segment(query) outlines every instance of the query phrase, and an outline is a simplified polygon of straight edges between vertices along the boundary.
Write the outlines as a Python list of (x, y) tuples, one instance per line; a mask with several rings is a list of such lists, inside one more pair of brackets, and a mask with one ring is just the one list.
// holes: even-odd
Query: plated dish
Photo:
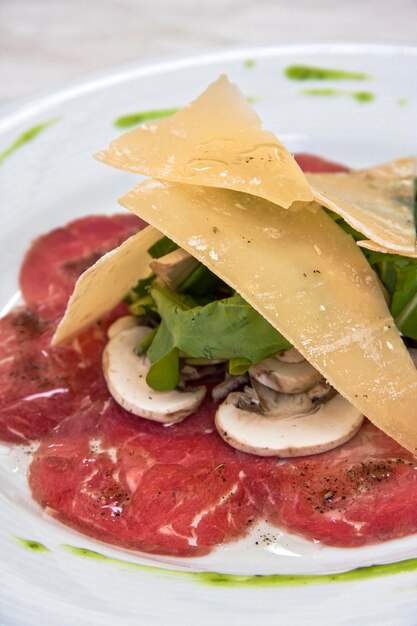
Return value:
[[(302, 572), (306, 574), (310, 572), (311, 572), (311, 568), (309, 572), (309, 568), (310, 568), (315, 565), (315, 563), (311, 561), (310, 563), (304, 561), (303, 567), (304, 565), (304, 572)], [(288, 545), (290, 545), (288, 542), (287, 538), (284, 542), (281, 542), (281, 550), (283, 547), (283, 551), (285, 551), (285, 549), (288, 549)], [(329, 552), (329, 556), (325, 556), (324, 560), (323, 558), (323, 564), (325, 560), (330, 558), (331, 559), (337, 556), (335, 552), (331, 552), (330, 554)], [(274, 545), (276, 550), (279, 550), (279, 546), (277, 549), (277, 545), (278, 547), (280, 543), (279, 541), (275, 541), (275, 539), (270, 540), (270, 542)], [(259, 562), (260, 564), (259, 559), (257, 561), (253, 560), (252, 559), (252, 563), (256, 563), (256, 566), (258, 570), (257, 574), (258, 572), (259, 574), (259, 566), (260, 568)], [(272, 564), (270, 560), (269, 563), (265, 562), (266, 568), (268, 569), (268, 565), (271, 564)], [(329, 561), (327, 561), (327, 567), (333, 571), (335, 570), (331, 568), (329, 568)], [(233, 569), (232, 561), (230, 561), (230, 567)], [(316, 570), (317, 573), (321, 572), (320, 571), (320, 567), (319, 566), (318, 571)], [(284, 572), (284, 570), (281, 570), (283, 574), (284, 573), (290, 573), (288, 572)], [(247, 70), (250, 69), (244, 66), (242, 66)], [(350, 560), (351, 556), (350, 553), (348, 557)], [(282, 560), (281, 559), (281, 563), (284, 564), (284, 561)], [(207, 563), (209, 566), (210, 562), (210, 561), (208, 561)], [(345, 569), (345, 567), (341, 567), (340, 569)], [(329, 156), (333, 156), (331, 153)], [(282, 68), (283, 71), (285, 68)], [(283, 73), (285, 77), (284, 71), (283, 72)], [(396, 155), (391, 155), (394, 156), (398, 156)], [(291, 541), (291, 538), (288, 539)], [(212, 564), (214, 562), (212, 561), (211, 561)], [(272, 550), (268, 552), (272, 552)], [(398, 103), (397, 106), (399, 106)], [(359, 564), (358, 561), (357, 564)], [(321, 570), (322, 572), (323, 570), (323, 569)], [(243, 573), (241, 572), (240, 572), (238, 573)], [(244, 573), (249, 573), (247, 572), (246, 572)], [(359, 561), (360, 563), (360, 558)]]

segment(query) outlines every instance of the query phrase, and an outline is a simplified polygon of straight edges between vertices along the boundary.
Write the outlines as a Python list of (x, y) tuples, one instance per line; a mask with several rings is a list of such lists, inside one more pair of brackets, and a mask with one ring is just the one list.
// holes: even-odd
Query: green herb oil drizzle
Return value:
[(155, 121), (172, 115), (178, 111), (178, 108), (167, 108), (165, 109), (157, 109), (127, 114), (119, 117), (114, 120), (114, 127), (122, 129), (127, 129), (151, 121)]
[(375, 98), (375, 96), (372, 92), (362, 91), (356, 91), (358, 92), (354, 92), (351, 94), (353, 98), (362, 103), (368, 102), (372, 102)]
[(313, 66), (299, 65), (292, 65), (287, 67), (284, 71), (285, 76), (290, 79), (299, 81), (314, 80), (365, 80), (370, 78), (367, 74), (360, 72), (352, 72), (343, 70), (322, 68)]
[(301, 93), (305, 95), (316, 96), (335, 96), (342, 95), (345, 93), (344, 92), (336, 89), (328, 88), (310, 88), (308, 89), (304, 89)]
[(32, 127), (25, 131), (14, 140), (4, 151), (0, 152), (0, 165), (9, 157), (16, 151), (35, 139), (38, 135), (49, 127), (54, 124), (60, 119), (58, 116), (47, 121), (38, 124)]
[(36, 552), (44, 552), (42, 553), (50, 552), (50, 549), (48, 548), (43, 544), (34, 540), (29, 540), (14, 536), (13, 539), (15, 541), (22, 546), (31, 551)]
[(300, 92), (304, 95), (329, 97), (330, 96), (344, 96), (351, 97), (357, 101), (361, 103), (368, 103), (374, 101), (375, 97), (373, 93), (366, 91), (359, 91), (351, 92), (329, 88), (308, 88), (310, 89), (305, 89)]
[(336, 574), (320, 575), (237, 575), (212, 572), (195, 572), (167, 569), (139, 564), (107, 556), (85, 548), (80, 548), (64, 544), (63, 548), (75, 555), (93, 560), (105, 561), (117, 565), (154, 573), (172, 575), (189, 579), (206, 585), (222, 587), (280, 587), (314, 585), (348, 582), (348, 583), (361, 581), (389, 575), (399, 574), (417, 571), (417, 559), (411, 559), (387, 565), (379, 565), (358, 568), (350, 571)]
[[(195, 572), (167, 569), (155, 566), (144, 565), (121, 559), (107, 556), (95, 551), (70, 545), (62, 545), (61, 547), (75, 556), (151, 573), (187, 578), (192, 581), (212, 586), (221, 587), (281, 587), (315, 585), (339, 583), (352, 583), (392, 575), (409, 573), (417, 571), (417, 558), (405, 560), (396, 563), (363, 567), (342, 573), (319, 575), (246, 575), (225, 574), (213, 572)], [(39, 542), (18, 537), (12, 537), (17, 543), (29, 550), (39, 552), (50, 552), (50, 549)]]
[[(176, 108), (169, 108), (149, 110), (138, 112), (134, 112), (120, 116), (114, 120), (113, 124), (116, 128), (123, 129), (128, 129), (152, 121), (156, 121), (171, 116), (180, 110), (180, 106)], [(248, 96), (247, 101), (252, 104), (257, 102), (259, 99), (253, 96)]]

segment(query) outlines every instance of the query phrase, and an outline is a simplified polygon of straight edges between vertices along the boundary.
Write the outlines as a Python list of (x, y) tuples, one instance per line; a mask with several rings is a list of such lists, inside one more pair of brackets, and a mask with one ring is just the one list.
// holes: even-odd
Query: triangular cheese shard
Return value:
[(292, 343), (329, 381), (338, 391), (355, 405), (382, 430), (413, 452), (417, 452), (417, 373), (388, 309), (375, 275), (356, 244), (316, 203), (289, 210), (247, 194), (212, 188), (153, 181), (146, 181), (120, 199), (121, 204), (146, 220), (198, 259), (232, 287)]
[(386, 247), (369, 240), (364, 240), (357, 242), (360, 247), (373, 251), (382, 253), (387, 254), (394, 254), (406, 257), (413, 258), (417, 258), (417, 250), (411, 251), (411, 252), (389, 248)]
[(57, 345), (72, 338), (122, 301), (128, 292), (136, 283), (139, 279), (147, 277), (150, 273), (149, 264), (152, 259), (147, 252), (148, 248), (163, 235), (150, 226), (132, 236), (117, 248), (104, 255), (92, 266), (79, 277), (67, 306), (65, 313), (57, 328), (52, 340), (52, 345)]
[(96, 155), (97, 159), (116, 168), (136, 172), (158, 179), (237, 190), (265, 198), (286, 208), (296, 201), (311, 201), (313, 198), (304, 174), (292, 156), (271, 132), (262, 129), (261, 120), (237, 87), (223, 75), (193, 102), (169, 118), (145, 124), (123, 135), (111, 143), (110, 148)]
[(351, 171), (347, 173), (306, 174), (317, 202), (341, 216), (346, 222), (373, 242), (394, 252), (411, 253), (415, 251), (416, 238), (414, 216), (414, 192), (415, 158), (404, 158), (369, 169)]

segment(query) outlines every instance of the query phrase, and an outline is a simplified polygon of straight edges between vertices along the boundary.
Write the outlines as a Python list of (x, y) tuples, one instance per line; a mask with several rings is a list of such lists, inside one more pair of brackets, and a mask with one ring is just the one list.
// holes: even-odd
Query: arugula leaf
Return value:
[(289, 347), (288, 341), (277, 331), (238, 294), (223, 300), (214, 301), (205, 306), (192, 306), (192, 299), (155, 286), (151, 292), (161, 317), (172, 334), (174, 345), (191, 357), (205, 357), (213, 359), (245, 358), (253, 362), (263, 360), (266, 354), (271, 355)]
[[(417, 340), (417, 260), (400, 255), (384, 253), (361, 249), (368, 261), (387, 290), (391, 300), (390, 309), (398, 329), (406, 337)], [(327, 210), (331, 218), (346, 232), (352, 235), (356, 242), (364, 236), (351, 227), (339, 216)], [(417, 210), (417, 205), (415, 205), (415, 215)]]
[(138, 354), (142, 354), (148, 350), (154, 339), (158, 330), (158, 328), (154, 328), (138, 343), (134, 351)]
[(229, 360), (229, 373), (236, 376), (244, 374), (248, 371), (252, 364), (248, 359), (240, 358), (234, 358)]
[(164, 256), (177, 249), (180, 247), (167, 237), (163, 235), (163, 237), (155, 242), (147, 251), (150, 256), (155, 259), (160, 258)]
[(195, 306), (193, 299), (183, 294), (179, 294), (155, 285), (151, 290), (151, 294), (156, 304), (162, 322), (148, 351), (148, 357), (151, 361), (150, 380), (157, 380), (157, 385), (161, 384), (154, 372), (161, 373), (161, 363), (165, 366), (165, 358), (175, 348), (192, 357), (202, 357), (212, 359), (231, 359), (231, 368), (240, 373), (247, 370), (249, 366), (288, 348), (291, 344), (247, 303), (238, 294), (223, 300), (214, 301), (204, 306)]
[(147, 375), (146, 380), (147, 384), (153, 389), (159, 391), (168, 391), (174, 389), (178, 385), (180, 376), (179, 369), (179, 353), (178, 348), (173, 348), (152, 364)]
[(155, 274), (152, 274), (144, 279), (140, 279), (137, 283), (129, 292), (125, 298), (125, 301), (129, 304), (133, 304), (138, 300), (148, 296), (149, 292), (148, 289), (150, 285), (151, 285), (155, 278)]
[(408, 259), (400, 256), (394, 263), (394, 269), (396, 273), (396, 280), (395, 289), (392, 295), (391, 305), (390, 309), (395, 321), (397, 327), (404, 336), (417, 340), (417, 261), (414, 259)]
[(188, 293), (197, 296), (206, 296), (213, 293), (217, 290), (223, 289), (230, 292), (230, 288), (205, 266), (201, 263), (183, 282), (177, 290), (181, 293)]

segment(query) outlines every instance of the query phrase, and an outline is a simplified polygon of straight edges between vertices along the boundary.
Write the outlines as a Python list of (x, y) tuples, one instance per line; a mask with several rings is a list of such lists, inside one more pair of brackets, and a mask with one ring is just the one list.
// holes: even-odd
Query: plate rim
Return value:
[[(223, 61), (237, 61), (250, 57), (257, 60), (267, 57), (281, 57), (292, 54), (337, 54), (354, 56), (364, 54), (376, 57), (392, 57), (405, 56), (417, 59), (417, 46), (388, 44), (341, 44), (332, 42), (316, 44), (294, 44), (254, 47), (228, 47), (194, 56), (189, 55), (180, 56), (170, 59), (166, 56), (149, 58), (142, 61), (134, 60), (126, 63), (110, 66), (76, 76), (74, 80), (68, 81), (35, 95), (9, 103), (4, 107), (0, 107), (0, 130), (11, 130), (26, 120), (56, 105), (109, 86), (152, 75), (206, 65)], [(386, 575), (387, 579), (397, 578), (400, 582), (404, 574)], [(154, 578), (158, 582), (160, 574)], [(325, 584), (324, 589), (329, 588)]]
[(341, 43), (329, 41), (318, 43), (304, 43), (241, 47), (240, 45), (209, 49), (196, 55), (189, 54), (177, 55), (172, 59), (169, 54), (152, 56), (144, 59), (136, 59), (77, 74), (74, 78), (60, 82), (49, 88), (37, 91), (30, 95), (0, 105), (0, 133), (9, 131), (31, 117), (53, 106), (83, 95), (129, 80), (191, 67), (206, 66), (223, 60), (228, 61), (239, 60), (250, 57), (256, 60), (273, 56), (279, 57), (297, 54), (343, 54), (353, 56), (363, 54), (379, 57), (384, 56), (398, 56), (417, 57), (417, 44), (355, 43)]

